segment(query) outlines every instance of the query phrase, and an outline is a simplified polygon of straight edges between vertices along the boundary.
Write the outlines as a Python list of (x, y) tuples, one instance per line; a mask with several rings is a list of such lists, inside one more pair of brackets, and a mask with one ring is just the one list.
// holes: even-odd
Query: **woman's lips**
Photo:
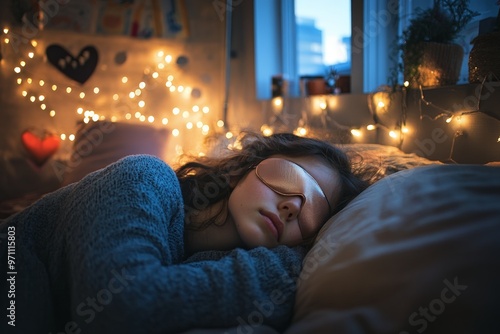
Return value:
[(275, 236), (277, 241), (279, 241), (283, 231), (284, 225), (283, 223), (278, 216), (270, 212), (266, 211), (261, 211), (261, 215), (264, 217), (267, 224), (268, 225)]

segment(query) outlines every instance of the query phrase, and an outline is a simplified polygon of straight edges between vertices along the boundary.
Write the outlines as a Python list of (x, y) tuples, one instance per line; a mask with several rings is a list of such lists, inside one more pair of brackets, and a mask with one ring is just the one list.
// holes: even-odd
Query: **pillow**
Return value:
[(143, 124), (124, 123), (105, 121), (99, 121), (86, 124), (80, 123), (73, 146), (73, 151), (64, 176), (63, 186), (78, 181), (89, 173), (102, 168), (128, 155), (141, 154), (148, 154), (153, 155), (165, 160), (167, 147), (168, 130), (164, 128), (159, 129), (149, 125)]
[(500, 241), (500, 168), (476, 165), (436, 165), (416, 168), (395, 173), (373, 184), (341, 211), (330, 219), (322, 229), (311, 251), (307, 254), (298, 284), (293, 324), (285, 334), (306, 333), (473, 333), (500, 332), (498, 301), (500, 297)]

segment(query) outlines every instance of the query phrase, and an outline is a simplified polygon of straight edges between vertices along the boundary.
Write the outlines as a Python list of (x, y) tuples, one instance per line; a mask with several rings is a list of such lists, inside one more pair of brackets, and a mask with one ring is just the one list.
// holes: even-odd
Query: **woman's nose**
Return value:
[(295, 219), (299, 215), (301, 208), (302, 202), (302, 198), (298, 196), (290, 196), (288, 197), (284, 197), (280, 202), (278, 208), (280, 215), (283, 220), (288, 221)]

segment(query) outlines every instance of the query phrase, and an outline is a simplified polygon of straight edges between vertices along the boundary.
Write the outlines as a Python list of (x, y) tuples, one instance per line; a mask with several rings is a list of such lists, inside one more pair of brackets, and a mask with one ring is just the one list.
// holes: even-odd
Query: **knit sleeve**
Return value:
[(65, 253), (69, 263), (71, 321), (65, 325), (85, 333), (176, 333), (195, 328), (218, 328), (267, 325), (282, 330), (290, 320), (294, 299), (295, 283), (304, 254), (296, 249), (281, 246), (273, 249), (259, 248), (248, 250), (237, 249), (230, 252), (212, 252), (213, 256), (182, 262), (183, 212), (180, 190), (175, 174), (164, 163), (149, 157), (130, 157), (105, 170), (93, 174), (81, 181), (68, 198), (64, 220), (71, 222), (63, 233), (67, 239)]

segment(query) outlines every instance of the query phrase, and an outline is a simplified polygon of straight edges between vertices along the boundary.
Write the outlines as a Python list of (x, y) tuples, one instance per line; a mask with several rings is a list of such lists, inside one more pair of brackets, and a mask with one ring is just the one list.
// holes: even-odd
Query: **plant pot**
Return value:
[(405, 81), (408, 81), (411, 88), (418, 88), (420, 85), (424, 87), (433, 86), (443, 86), (456, 84), (460, 75), (464, 54), (462, 46), (455, 44), (449, 44), (429, 42), (422, 42), (417, 49), (420, 54), (414, 64), (411, 64), (408, 59), (414, 59), (417, 57), (404, 57), (404, 73)]
[(469, 82), (472, 83), (482, 82), (486, 78), (490, 81), (500, 81), (500, 32), (493, 32), (486, 34), (477, 36), (472, 42), (473, 46), (470, 53), (468, 62), (469, 68)]

